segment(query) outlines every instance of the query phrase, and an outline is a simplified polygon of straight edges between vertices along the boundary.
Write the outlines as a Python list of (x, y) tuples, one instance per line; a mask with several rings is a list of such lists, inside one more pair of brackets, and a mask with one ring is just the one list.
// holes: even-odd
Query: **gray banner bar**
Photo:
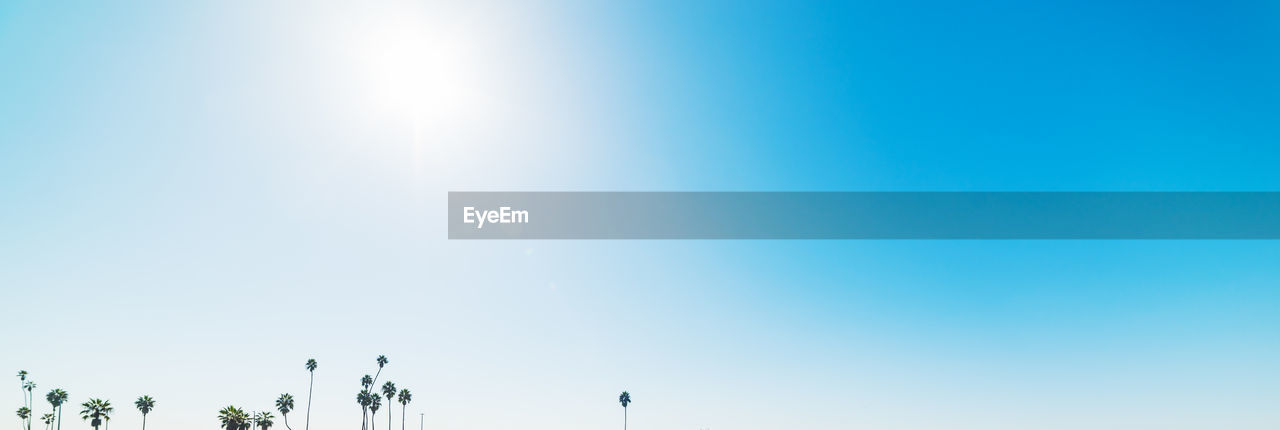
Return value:
[(1280, 193), (1272, 192), (449, 192), (449, 239), (1280, 239)]

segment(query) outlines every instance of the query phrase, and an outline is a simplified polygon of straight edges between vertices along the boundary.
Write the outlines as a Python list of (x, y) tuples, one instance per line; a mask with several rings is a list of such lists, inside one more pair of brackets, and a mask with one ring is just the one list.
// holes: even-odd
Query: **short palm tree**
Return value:
[(277, 399), (275, 403), (277, 410), (281, 413), (287, 429), (292, 430), (287, 421), (287, 414), (294, 409), (294, 400), (292, 394), (284, 393)]
[(387, 399), (388, 407), (387, 415), (388, 417), (388, 422), (387, 429), (391, 430), (392, 420), (391, 408), (394, 403), (397, 390), (393, 382), (387, 380), (382, 387), (382, 391), (383, 397)]
[(135, 401), (135, 405), (142, 414), (143, 416), (142, 429), (145, 430), (147, 414), (154, 408), (155, 402), (148, 394), (140, 397)]
[(89, 420), (91, 425), (95, 430), (99, 427), (103, 425), (105, 420), (109, 420), (109, 414), (113, 412), (113, 408), (107, 400), (92, 398), (88, 401), (81, 404), (82, 408), (81, 414), (83, 420)]
[(401, 389), (398, 395), (398, 401), (402, 406), (402, 430), (404, 430), (405, 426), (405, 412), (407, 408), (407, 405), (412, 399), (411, 393), (406, 389)]
[(47, 413), (41, 416), (42, 422), (46, 425), (45, 429), (47, 430), (51, 428), (54, 422), (55, 416), (53, 413)]
[(314, 372), (317, 367), (317, 361), (313, 358), (306, 360), (306, 368), (310, 374), (310, 382), (308, 394), (307, 412), (306, 414), (305, 429), (309, 430), (309, 416), (312, 394), (312, 389), (314, 385)]
[(627, 407), (631, 402), (631, 398), (629, 392), (623, 391), (619, 397), (619, 401), (624, 409), (624, 430), (626, 429), (627, 423)]
[(31, 411), (29, 407), (24, 406), (17, 409), (16, 413), (17, 415), (23, 423), (26, 423), (29, 419), (31, 415)]
[(273, 420), (274, 416), (269, 412), (259, 412), (254, 416), (253, 420), (257, 425), (260, 430), (269, 430), (274, 424)]
[(379, 394), (375, 393), (372, 396), (371, 402), (369, 407), (370, 411), (370, 429), (372, 430), (376, 429), (376, 425), (375, 421), (376, 413), (381, 407), (382, 402), (381, 400), (382, 398)]
[(221, 428), (228, 430), (240, 430), (247, 427), (249, 420), (248, 414), (241, 409), (230, 405), (219, 411), (218, 418), (221, 424)]

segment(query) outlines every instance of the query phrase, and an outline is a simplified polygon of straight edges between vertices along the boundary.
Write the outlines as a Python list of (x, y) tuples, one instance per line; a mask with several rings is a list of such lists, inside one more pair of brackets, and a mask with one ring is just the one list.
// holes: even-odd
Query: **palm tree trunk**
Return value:
[(292, 430), (288, 423), (287, 418), (287, 414), (282, 414), (283, 419), (287, 429), (290, 430)]
[(58, 405), (58, 417), (57, 424), (58, 430), (60, 430), (62, 420), (61, 419), (61, 415), (62, 405)]
[(310, 378), (309, 393), (308, 399), (307, 410), (305, 425), (306, 430), (309, 430), (309, 415), (311, 403), (312, 390), (314, 383), (314, 373), (312, 370)]
[(145, 430), (146, 418), (146, 414), (143, 414), (142, 430)]
[(624, 407), (624, 430), (626, 430), (627, 426), (627, 408)]
[(391, 430), (392, 426), (392, 419), (391, 410), (393, 406), (394, 402), (389, 399), (388, 400), (388, 407), (387, 405), (388, 411), (387, 409), (388, 421), (387, 430)]
[(402, 430), (404, 430), (405, 426), (405, 410), (407, 409), (407, 405), (402, 405)]

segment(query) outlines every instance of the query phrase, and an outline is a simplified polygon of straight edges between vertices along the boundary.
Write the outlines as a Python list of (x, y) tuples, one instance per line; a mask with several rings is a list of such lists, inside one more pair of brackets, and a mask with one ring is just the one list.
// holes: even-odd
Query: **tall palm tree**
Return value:
[(372, 396), (371, 402), (369, 407), (370, 411), (370, 429), (375, 430), (376, 426), (375, 421), (376, 413), (381, 407), (382, 403), (381, 399), (383, 398), (379, 394), (375, 393)]
[[(56, 401), (55, 405), (57, 409), (57, 418), (56, 416), (57, 428), (60, 430), (62, 421), (61, 418), (61, 414), (64, 404), (69, 400), (69, 394), (64, 390), (60, 388), (53, 390), (50, 394), (51, 396), (56, 397)], [(55, 400), (50, 400), (51, 404)]]
[(269, 430), (274, 424), (273, 420), (274, 416), (269, 412), (260, 412), (255, 415), (253, 420), (257, 425), (260, 430)]
[(228, 406), (220, 410), (218, 417), (222, 428), (226, 430), (240, 430), (248, 424), (249, 418), (248, 414), (241, 409), (234, 406)]
[(406, 389), (401, 389), (398, 396), (398, 401), (402, 406), (402, 430), (404, 430), (405, 424), (405, 412), (407, 408), (407, 405), (412, 399), (411, 393)]
[(380, 374), (381, 371), (385, 365), (389, 363), (389, 361), (385, 355), (379, 355), (376, 360), (378, 366), (378, 370), (375, 374), (372, 381), (370, 382), (370, 386), (376, 383), (377, 378)]
[[(24, 370), (20, 370), (17, 374), (20, 380), (20, 388), (25, 391), (26, 387), (26, 381), (28, 376), (28, 372)], [(30, 407), (29, 406), (27, 398), (27, 393), (24, 392), (24, 406)]]
[(135, 401), (135, 405), (142, 414), (143, 416), (142, 429), (145, 430), (146, 418), (148, 413), (154, 408), (155, 402), (148, 394), (140, 397)]
[(28, 423), (29, 419), (31, 404), (29, 397), (30, 392), (28, 389), (27, 382), (28, 372), (20, 369), (16, 376), (20, 378), (20, 387), (23, 391), (23, 398), (24, 400), (23, 407), (27, 408), (28, 412), (28, 417), (23, 419), (23, 423), (29, 427)]
[(623, 391), (619, 397), (619, 401), (624, 409), (624, 430), (626, 429), (627, 423), (627, 407), (631, 402), (631, 398), (629, 392)]
[(83, 420), (90, 420), (90, 424), (95, 430), (102, 426), (105, 420), (109, 420), (109, 414), (114, 411), (109, 401), (100, 399), (92, 398), (88, 401), (81, 404), (82, 408), (81, 414)]
[(275, 404), (278, 411), (281, 412), (283, 419), (287, 429), (292, 430), (287, 421), (287, 414), (294, 409), (294, 399), (292, 395), (284, 392), (276, 401)]
[(394, 403), (397, 390), (393, 382), (387, 380), (382, 387), (383, 397), (387, 399), (388, 407), (387, 415), (388, 417), (388, 422), (387, 429), (390, 430), (392, 423), (392, 418), (391, 409)]
[(367, 389), (362, 391), (357, 395), (356, 399), (358, 403), (362, 408), (362, 430), (367, 428), (368, 421), (367, 412), (368, 408), (372, 403), (372, 395)]
[(306, 360), (306, 368), (310, 374), (310, 382), (308, 394), (307, 410), (306, 414), (305, 429), (309, 430), (309, 414), (311, 406), (312, 390), (314, 383), (314, 372), (317, 367), (317, 361), (313, 358)]
[[(28, 380), (22, 385), (26, 392), (24, 394), (24, 402), (29, 411), (34, 407), (34, 402), (33, 391), (36, 387), (36, 382)], [(30, 430), (31, 426), (31, 413), (25, 421), (27, 430)]]

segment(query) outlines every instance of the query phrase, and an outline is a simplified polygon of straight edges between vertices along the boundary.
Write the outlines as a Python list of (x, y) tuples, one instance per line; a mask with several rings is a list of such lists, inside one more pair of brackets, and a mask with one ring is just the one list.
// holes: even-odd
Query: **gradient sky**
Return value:
[[(216, 428), (216, 411), (229, 403), (262, 411), (283, 391), (305, 399), (307, 357), (319, 359), (312, 429), (353, 429), (361, 413), (353, 398), (378, 353), (392, 360), (382, 377), (416, 393), (411, 409), (432, 429), (595, 429), (622, 426), (617, 392), (633, 392), (632, 429), (866, 428), (871, 429), (1275, 429), (1280, 415), (1280, 243), (1270, 241), (447, 241), (444, 209), (449, 190), (1280, 191), (1280, 5), (1274, 2), (989, 2), (884, 1), (826, 5), (743, 2), (645, 2), (628, 6), (598, 2), (7, 2), (0, 3), (0, 337), (0, 371), (29, 370), (41, 393), (64, 387), (74, 403), (101, 396), (118, 405), (113, 429), (138, 426), (131, 399), (147, 393), (159, 401), (148, 428)], [(6, 409), (21, 406), (15, 377)], [(68, 410), (65, 429), (88, 428)]]

